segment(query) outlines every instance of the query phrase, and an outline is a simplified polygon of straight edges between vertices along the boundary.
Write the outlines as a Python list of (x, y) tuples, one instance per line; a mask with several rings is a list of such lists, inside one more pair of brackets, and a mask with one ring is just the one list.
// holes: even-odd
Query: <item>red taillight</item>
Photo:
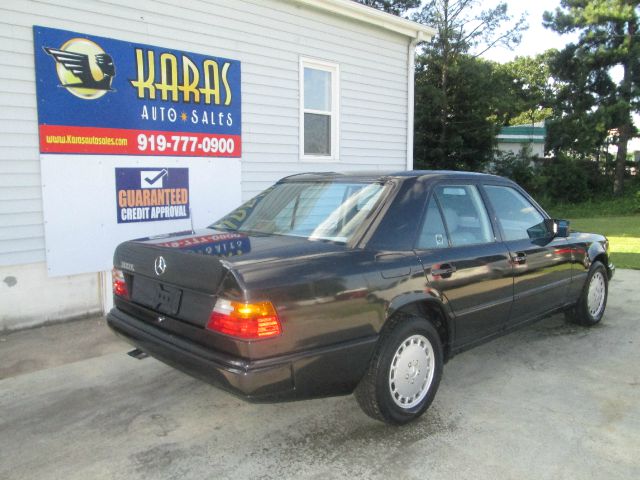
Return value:
[(113, 287), (113, 291), (114, 295), (126, 298), (129, 298), (129, 293), (127, 285), (125, 281), (124, 275), (122, 271), (116, 268), (113, 268), (112, 273)]
[(211, 314), (207, 327), (211, 330), (235, 337), (246, 339), (258, 339), (272, 337), (280, 334), (282, 330), (278, 315), (274, 307), (270, 302), (248, 303), (237, 302), (219, 298)]

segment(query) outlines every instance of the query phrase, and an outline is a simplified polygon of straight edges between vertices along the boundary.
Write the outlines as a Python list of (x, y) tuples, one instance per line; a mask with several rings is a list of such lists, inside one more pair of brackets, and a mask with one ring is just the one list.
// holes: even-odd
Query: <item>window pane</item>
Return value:
[(546, 237), (548, 233), (544, 223), (543, 217), (527, 199), (516, 190), (510, 187), (490, 186), (486, 186), (486, 192), (495, 211), (507, 241), (512, 240), (542, 238)]
[(331, 156), (331, 115), (326, 115), (304, 113), (304, 155), (316, 155)]
[(441, 186), (436, 189), (436, 193), (440, 202), (450, 239), (453, 246), (467, 245), (493, 242), (494, 238), (490, 222), (482, 200), (476, 187), (471, 185), (457, 185), (453, 186)]
[(448, 242), (442, 218), (435, 199), (432, 197), (427, 208), (426, 216), (418, 242), (417, 247), (423, 249), (443, 248), (448, 247)]
[(304, 67), (304, 108), (309, 109), (325, 111), (331, 111), (331, 72)]
[(341, 242), (347, 242), (375, 208), (380, 199), (390, 187), (377, 183), (311, 182), (285, 182), (277, 184), (250, 201), (251, 209), (243, 206), (216, 222), (211, 228), (241, 232), (297, 236), (317, 240), (323, 239)]

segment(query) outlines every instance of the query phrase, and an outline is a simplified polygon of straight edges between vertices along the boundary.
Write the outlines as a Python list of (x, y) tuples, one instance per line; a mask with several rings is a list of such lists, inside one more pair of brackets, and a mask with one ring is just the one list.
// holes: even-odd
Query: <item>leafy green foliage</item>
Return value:
[(586, 200), (590, 194), (588, 186), (588, 178), (583, 166), (578, 162), (566, 157), (559, 157), (548, 163), (541, 168), (540, 176), (540, 183), (537, 188), (543, 191), (554, 200), (562, 202), (578, 202)]
[(527, 149), (523, 149), (518, 155), (512, 153), (497, 152), (487, 171), (494, 174), (504, 176), (513, 180), (520, 185), (546, 205), (569, 204), (584, 202), (596, 197), (604, 199), (611, 188), (611, 177), (605, 175), (597, 163), (587, 160), (580, 160), (562, 154), (554, 158), (548, 158), (542, 159), (533, 157)]
[[(594, 153), (603, 143), (609, 131), (615, 128), (617, 132), (614, 140), (618, 147), (614, 192), (618, 194), (622, 193), (628, 140), (637, 134), (631, 118), (631, 113), (640, 111), (640, 52), (638, 8), (640, 4), (639, 0), (561, 0), (561, 7), (554, 12), (545, 12), (544, 25), (560, 33), (579, 32), (579, 39), (555, 54), (550, 62), (551, 72), (557, 80), (557, 97), (554, 107), (554, 119), (549, 125), (549, 146), (556, 151), (564, 149), (583, 156)], [(618, 84), (612, 79), (611, 72), (615, 66), (623, 70), (623, 80)]]
[(507, 78), (506, 84), (508, 88), (503, 93), (508, 103), (508, 125), (517, 125), (532, 124), (543, 121), (552, 115), (552, 110), (550, 106), (554, 95), (553, 84), (549, 68), (550, 51), (533, 57), (518, 57), (512, 61), (496, 66), (500, 73)]
[(475, 8), (481, 3), (477, 0), (431, 0), (426, 2), (421, 11), (413, 16), (414, 20), (435, 27), (438, 32), (433, 42), (424, 46), (417, 60), (416, 81), (416, 107), (414, 145), (414, 164), (421, 168), (438, 168), (479, 170), (491, 157), (496, 134), (504, 115), (505, 108), (501, 94), (508, 85), (502, 83), (505, 77), (497, 72), (493, 64), (477, 58), (480, 54), (496, 45), (512, 46), (520, 42), (520, 31), (525, 27), (524, 19), (513, 22), (507, 11), (506, 3), (502, 2), (495, 7), (475, 14)]
[[(416, 90), (414, 162), (417, 168), (435, 168), (481, 170), (484, 164), (491, 159), (495, 137), (499, 127), (494, 121), (497, 105), (503, 100), (496, 85), (502, 80), (496, 77), (493, 64), (467, 55), (461, 55), (449, 67), (449, 84), (444, 92), (441, 85), (441, 63), (433, 61), (433, 57), (427, 54), (417, 58)], [(441, 114), (445, 107), (448, 113), (443, 125)]]
[[(561, 8), (545, 14), (545, 25), (561, 33), (579, 32), (579, 40), (560, 51), (552, 50), (532, 58), (521, 57), (502, 65), (481, 60), (477, 57), (494, 45), (517, 46), (525, 20), (510, 18), (505, 1), (476, 15), (480, 0), (424, 0), (422, 9), (412, 16), (413, 20), (435, 27), (438, 32), (433, 42), (422, 46), (416, 64), (414, 164), (417, 168), (435, 168), (481, 170), (488, 164), (492, 172), (512, 178), (540, 198), (555, 204), (575, 203), (601, 196), (615, 184), (615, 192), (621, 192), (627, 157), (626, 146), (628, 139), (636, 133), (630, 121), (631, 112), (640, 110), (640, 49), (638, 39), (638, 19), (640, 0), (560, 0)], [(547, 127), (547, 149), (555, 158), (533, 161), (528, 153), (492, 155), (496, 136), (501, 126), (531, 124), (544, 120)], [(421, 2), (414, 1), (359, 0), (360, 2), (397, 15), (406, 15)], [(624, 70), (624, 80), (618, 85), (611, 77), (611, 69), (614, 65)], [(606, 148), (610, 142), (619, 145), (618, 159), (615, 163)]]
[(487, 172), (492, 174), (510, 178), (532, 194), (538, 190), (535, 179), (534, 159), (530, 154), (530, 149), (523, 149), (517, 154), (510, 152), (495, 152), (493, 160), (490, 164)]

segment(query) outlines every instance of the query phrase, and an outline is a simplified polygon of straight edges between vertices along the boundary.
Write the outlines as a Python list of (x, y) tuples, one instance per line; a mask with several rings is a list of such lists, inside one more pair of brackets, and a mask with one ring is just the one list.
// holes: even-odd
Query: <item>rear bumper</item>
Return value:
[(108, 325), (117, 334), (149, 355), (185, 373), (251, 401), (276, 401), (300, 399), (351, 393), (366, 371), (377, 337), (369, 337), (322, 348), (260, 360), (252, 361), (220, 353), (165, 331), (114, 308), (107, 316)]

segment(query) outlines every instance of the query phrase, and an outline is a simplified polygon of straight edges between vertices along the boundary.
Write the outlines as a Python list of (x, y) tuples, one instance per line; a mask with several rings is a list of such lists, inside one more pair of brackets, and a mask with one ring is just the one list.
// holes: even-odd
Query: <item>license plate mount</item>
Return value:
[(171, 315), (176, 315), (180, 307), (183, 290), (174, 287), (168, 286), (159, 282), (142, 278), (135, 278), (133, 284), (133, 293), (132, 300), (137, 303), (144, 305), (160, 313)]
[(182, 290), (159, 283), (157, 283), (156, 286), (155, 302), (154, 309), (164, 314), (174, 315), (178, 313), (182, 294)]

